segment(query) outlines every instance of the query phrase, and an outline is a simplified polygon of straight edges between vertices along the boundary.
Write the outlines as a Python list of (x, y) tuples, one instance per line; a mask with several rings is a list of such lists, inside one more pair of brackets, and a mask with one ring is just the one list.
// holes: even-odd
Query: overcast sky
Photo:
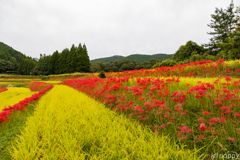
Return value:
[[(199, 44), (208, 43), (210, 36), (206, 33), (212, 30), (207, 26), (211, 19), (210, 15), (214, 13), (215, 7), (226, 9), (232, 0), (0, 0), (0, 41), (10, 46), (28, 56), (39, 58), (40, 53), (49, 55), (57, 50), (60, 52), (65, 48), (71, 48), (72, 44), (78, 45), (80, 43), (85, 43), (87, 47), (90, 60), (98, 58), (107, 57), (114, 55), (121, 55), (126, 56), (132, 54), (152, 54), (161, 53), (172, 54), (176, 52), (180, 46), (191, 40)], [(240, 5), (240, 1), (234, 0), (235, 7)]]

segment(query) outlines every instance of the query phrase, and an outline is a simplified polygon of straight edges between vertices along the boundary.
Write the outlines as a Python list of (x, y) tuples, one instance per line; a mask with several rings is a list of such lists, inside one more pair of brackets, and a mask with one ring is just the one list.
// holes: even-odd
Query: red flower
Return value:
[(206, 124), (205, 123), (201, 123), (199, 127), (199, 128), (201, 131), (205, 131), (206, 129)]
[(202, 135), (199, 135), (199, 139), (203, 140), (204, 139), (206, 138)]
[(203, 123), (204, 121), (204, 119), (203, 118), (199, 118), (198, 121), (199, 123)]
[(204, 115), (208, 115), (211, 114), (207, 111), (204, 111), (203, 113)]
[(180, 138), (181, 137), (181, 133), (178, 133), (178, 137)]
[(237, 140), (234, 138), (228, 137), (227, 139), (233, 142)]
[(159, 127), (164, 128), (167, 126), (164, 124)]
[(240, 112), (237, 112), (235, 115), (239, 117), (240, 117)]
[(211, 133), (214, 135), (218, 135), (218, 133), (216, 132)]

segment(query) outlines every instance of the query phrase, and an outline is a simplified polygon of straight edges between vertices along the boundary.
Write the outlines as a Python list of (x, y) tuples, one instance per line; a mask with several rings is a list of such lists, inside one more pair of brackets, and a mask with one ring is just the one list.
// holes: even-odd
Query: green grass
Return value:
[(12, 146), (11, 142), (12, 143), (15, 139), (17, 136), (21, 134), (21, 131), (24, 127), (26, 121), (29, 116), (33, 115), (34, 111), (35, 105), (31, 104), (26, 107), (25, 112), (19, 111), (17, 111), (10, 115), (9, 117), (11, 120), (12, 121), (0, 123), (0, 159), (3, 160), (10, 160), (11, 158), (11, 156), (9, 150)]

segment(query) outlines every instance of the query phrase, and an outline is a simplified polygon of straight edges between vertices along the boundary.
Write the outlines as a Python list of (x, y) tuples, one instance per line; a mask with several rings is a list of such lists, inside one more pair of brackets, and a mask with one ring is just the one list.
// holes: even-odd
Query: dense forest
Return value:
[(12, 48), (8, 46), (1, 42), (0, 43), (0, 73), (8, 71), (14, 71), (18, 68), (21, 57), (23, 57), (23, 53), (22, 55), (21, 53), (16, 51)]

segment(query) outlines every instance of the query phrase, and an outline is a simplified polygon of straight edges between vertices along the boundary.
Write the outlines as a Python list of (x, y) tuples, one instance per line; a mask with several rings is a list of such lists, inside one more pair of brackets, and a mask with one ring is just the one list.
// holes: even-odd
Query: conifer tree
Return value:
[(59, 72), (60, 74), (67, 73), (68, 72), (67, 68), (68, 66), (66, 61), (69, 53), (69, 49), (67, 48), (63, 50), (60, 55), (59, 60)]
[(240, 8), (237, 8), (236, 12), (237, 16), (236, 20), (238, 21), (237, 25), (233, 31), (231, 32), (230, 32), (229, 36), (230, 37), (225, 39), (225, 42), (220, 42), (219, 41), (218, 46), (223, 49), (222, 50), (220, 54), (221, 55), (222, 55), (225, 60), (238, 59), (240, 59), (240, 15)]
[(81, 53), (82, 57), (81, 55), (82, 61), (82, 72), (89, 72), (90, 70), (90, 59), (89, 58), (87, 49), (85, 43), (83, 46), (82, 55)]
[(58, 67), (59, 55), (58, 51), (55, 51), (52, 55), (49, 61), (49, 74), (58, 74)]
[(80, 42), (77, 49), (77, 72), (81, 72), (82, 70), (82, 65), (83, 61), (82, 56), (83, 48)]
[(229, 35), (235, 26), (237, 21), (236, 20), (233, 9), (234, 7), (233, 0), (230, 5), (227, 9), (223, 10), (222, 8), (220, 9), (216, 8), (215, 12), (216, 13), (211, 15), (212, 19), (210, 24), (208, 24), (209, 27), (213, 29), (214, 29), (214, 31), (207, 33), (213, 36), (214, 37), (210, 38), (210, 42), (207, 44), (205, 44), (206, 49), (208, 50), (209, 54), (214, 55), (215, 55), (222, 49), (217, 46), (217, 43), (221, 42), (225, 42), (226, 38), (230, 37), (229, 36)]
[(76, 54), (76, 48), (74, 44), (73, 44), (70, 50), (66, 60), (68, 73), (73, 73), (75, 70), (76, 64), (74, 59), (76, 59), (75, 52)]

